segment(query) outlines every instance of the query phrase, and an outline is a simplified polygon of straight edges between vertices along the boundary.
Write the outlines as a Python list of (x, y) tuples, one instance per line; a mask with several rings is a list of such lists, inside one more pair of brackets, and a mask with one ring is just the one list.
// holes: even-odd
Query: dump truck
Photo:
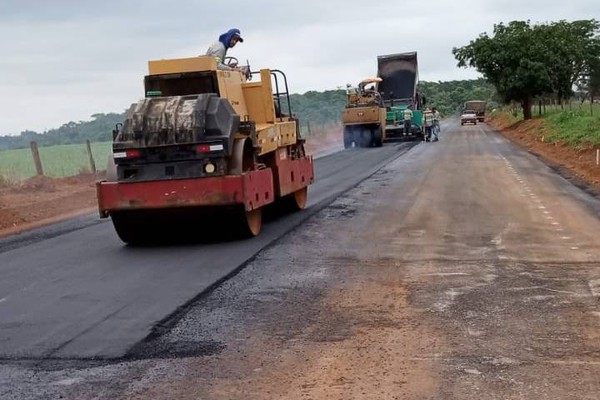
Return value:
[(470, 110), (475, 111), (475, 112), (477, 116), (477, 120), (480, 122), (484, 122), (485, 120), (485, 113), (487, 105), (487, 101), (477, 100), (472, 100), (464, 103), (463, 111), (464, 110)]
[[(381, 147), (385, 138), (386, 110), (380, 95), (375, 86), (382, 81), (380, 78), (368, 78), (363, 80), (359, 83), (357, 88), (347, 87), (347, 103), (343, 111), (342, 118), (344, 148), (350, 148), (354, 142), (355, 147)], [(367, 88), (370, 83), (372, 86)]]
[[(407, 52), (398, 54), (382, 55), (378, 56), (378, 77), (383, 80), (378, 86), (378, 90), (382, 98), (387, 111), (385, 133), (386, 141), (393, 141), (408, 138), (423, 138), (423, 128), (422, 124), (423, 114), (421, 108), (424, 104), (425, 99), (421, 97), (418, 88), (418, 69), (417, 52)], [(413, 112), (412, 124), (410, 132), (404, 132), (404, 112), (410, 106)]]
[(148, 61), (149, 74), (144, 78), (145, 98), (130, 107), (122, 124), (117, 124), (113, 133), (113, 145), (106, 179), (96, 184), (100, 218), (111, 218), (116, 232), (122, 241), (129, 244), (142, 244), (155, 241), (157, 237), (184, 232), (189, 236), (201, 233), (209, 238), (212, 232), (227, 230), (234, 236), (255, 237), (261, 230), (263, 209), (272, 203), (290, 210), (304, 209), (307, 201), (307, 189), (314, 179), (313, 159), (305, 153), (298, 122), (292, 114), (287, 79), (283, 71), (266, 69), (250, 73), (250, 68), (230, 71), (218, 70), (215, 57), (202, 56), (189, 58)]

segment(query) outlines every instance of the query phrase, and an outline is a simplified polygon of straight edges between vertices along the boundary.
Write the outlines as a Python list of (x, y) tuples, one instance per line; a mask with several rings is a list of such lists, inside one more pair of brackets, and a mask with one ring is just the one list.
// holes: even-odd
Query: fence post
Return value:
[(37, 142), (31, 140), (30, 145), (31, 151), (34, 161), (36, 169), (36, 170), (38, 176), (43, 176), (44, 174), (41, 160), (37, 144)]
[(90, 167), (91, 172), (95, 174), (97, 172), (91, 148), (91, 144), (89, 139), (86, 140), (86, 145), (89, 159)]
[(308, 137), (311, 137), (312, 135), (310, 123), (310, 121), (307, 121), (307, 127), (308, 133)]

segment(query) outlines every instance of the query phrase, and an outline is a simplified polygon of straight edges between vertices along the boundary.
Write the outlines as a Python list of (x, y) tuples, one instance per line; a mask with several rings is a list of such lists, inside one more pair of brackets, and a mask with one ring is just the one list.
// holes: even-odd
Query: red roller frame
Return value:
[(243, 204), (247, 212), (273, 202), (275, 197), (273, 174), (270, 168), (248, 172), (238, 176), (227, 176), (200, 178), (127, 183), (102, 181), (96, 184), (100, 216), (104, 218), (109, 216), (110, 211), (188, 207), (230, 205)]
[(276, 159), (276, 185), (277, 195), (280, 197), (293, 193), (313, 183), (314, 179), (314, 171), (313, 160), (311, 156), (307, 156), (294, 160), (286, 159)]

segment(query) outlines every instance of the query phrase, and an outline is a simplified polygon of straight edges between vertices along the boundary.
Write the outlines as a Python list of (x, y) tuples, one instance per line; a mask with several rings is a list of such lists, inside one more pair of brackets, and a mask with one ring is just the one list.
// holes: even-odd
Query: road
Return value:
[(168, 321), (175, 311), (235, 271), (259, 251), (329, 203), (337, 196), (355, 185), (387, 162), (408, 149), (410, 143), (369, 152), (355, 151), (330, 155), (315, 161), (316, 182), (310, 189), (308, 208), (303, 212), (266, 224), (261, 236), (251, 240), (223, 243), (143, 249), (125, 247), (118, 239), (111, 224), (92, 216), (66, 223), (61, 226), (38, 230), (23, 236), (0, 241), (0, 358), (38, 359), (59, 358), (115, 358), (124, 356), (131, 347)]
[[(191, 302), (165, 328), (135, 345), (123, 360), (99, 362), (68, 360), (0, 363), (0, 397), (26, 399), (51, 398), (86, 399), (416, 399), (596, 399), (600, 389), (600, 209), (600, 201), (581, 190), (532, 155), (509, 142), (483, 124), (462, 127), (453, 119), (444, 124), (441, 142), (419, 144), (400, 157), (380, 157), (395, 147), (338, 154), (333, 157), (374, 157), (386, 165), (258, 253), (238, 273)], [(90, 239), (88, 250), (109, 245)], [(151, 258), (136, 250), (128, 260)], [(128, 255), (130, 249), (117, 246), (115, 252)], [(172, 269), (181, 264), (163, 258)], [(153, 256), (169, 250), (159, 248)], [(97, 225), (86, 229), (107, 229)]]

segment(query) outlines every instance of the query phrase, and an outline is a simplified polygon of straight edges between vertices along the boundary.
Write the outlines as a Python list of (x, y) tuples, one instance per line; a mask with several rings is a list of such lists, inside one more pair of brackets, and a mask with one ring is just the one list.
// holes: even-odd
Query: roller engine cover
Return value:
[[(219, 176), (227, 173), (229, 160), (233, 151), (233, 143), (240, 126), (240, 118), (227, 100), (219, 97), (215, 94), (192, 95), (146, 98), (131, 106), (122, 128), (113, 142), (113, 154), (115, 159), (118, 182), (129, 182), (197, 178), (208, 176)], [(199, 152), (199, 148), (210, 150)]]
[(235, 135), (239, 128), (240, 118), (227, 100), (219, 97), (215, 94), (201, 94), (195, 95), (146, 98), (131, 106), (128, 112), (122, 129), (115, 139), (113, 149), (118, 150), (132, 148), (136, 149), (159, 146), (218, 141), (224, 144), (226, 154), (230, 156)]

